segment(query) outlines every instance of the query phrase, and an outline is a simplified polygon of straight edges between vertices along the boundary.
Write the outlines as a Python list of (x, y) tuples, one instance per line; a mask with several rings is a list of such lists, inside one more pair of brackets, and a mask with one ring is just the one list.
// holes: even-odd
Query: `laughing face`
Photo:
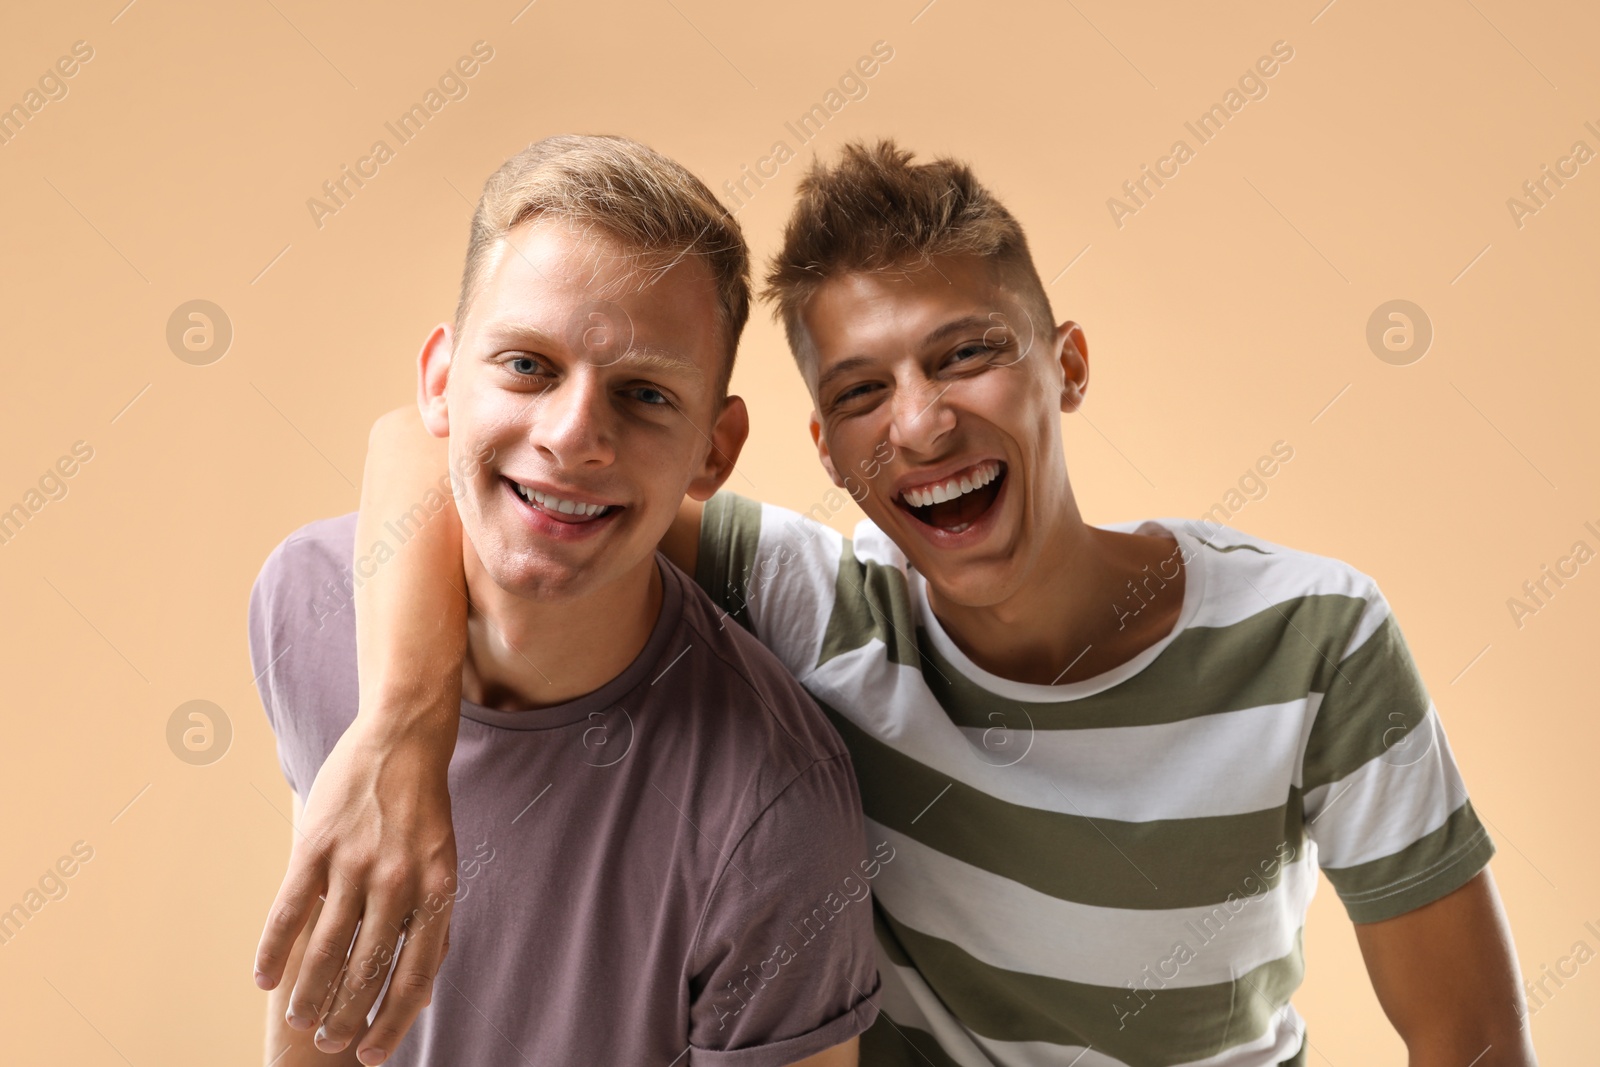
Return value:
[(622, 247), (604, 236), (554, 219), (520, 224), (496, 247), (454, 346), (447, 325), (437, 328), (422, 356), (421, 386), (424, 421), (435, 435), (448, 436), (453, 470), (465, 472), (457, 497), (464, 531), (488, 575), (504, 591), (550, 604), (572, 600), (616, 581), (649, 574), (657, 546), (686, 494), (704, 500), (722, 483), (743, 441), (743, 406), (737, 397), (721, 402), (716, 389), (726, 350), (712, 274), (698, 258), (686, 255), (662, 274), (633, 271)]
[(816, 406), (811, 429), (824, 465), (837, 484), (848, 487), (870, 519), (897, 543), (942, 599), (974, 608), (1001, 604), (1021, 590), (1037, 567), (1050, 564), (1053, 536), (1072, 504), (1061, 444), (1059, 413), (1076, 408), (1088, 375), (1082, 331), (1072, 322), (1057, 326), (1036, 319), (985, 260), (950, 256), (906, 272), (852, 273), (828, 279), (807, 304), (801, 318), (812, 349), (809, 377)]

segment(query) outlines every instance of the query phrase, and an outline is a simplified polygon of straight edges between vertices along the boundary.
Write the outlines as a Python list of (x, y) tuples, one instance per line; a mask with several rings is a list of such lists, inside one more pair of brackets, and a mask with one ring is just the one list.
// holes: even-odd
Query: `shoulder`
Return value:
[(357, 515), (351, 514), (314, 521), (292, 532), (269, 553), (256, 580), (252, 599), (261, 598), (266, 606), (279, 607), (285, 595), (318, 590), (330, 580), (347, 585), (353, 584), (343, 580), (351, 576)]
[(703, 650), (705, 669), (698, 673), (698, 706), (718, 721), (719, 732), (730, 749), (762, 753), (795, 770), (844, 755), (844, 745), (824, 714), (786, 666), (759, 639), (724, 611), (693, 581), (673, 567), (683, 591), (683, 625), (691, 640)]
[(1190, 535), (1208, 560), (1208, 567), (1224, 579), (1242, 585), (1245, 581), (1270, 580), (1274, 590), (1289, 596), (1320, 595), (1345, 595), (1364, 599), (1376, 591), (1376, 584), (1372, 577), (1343, 560), (1282, 545), (1230, 527), (1193, 520), (1159, 520), (1164, 526), (1179, 528)]
[(1287, 619), (1308, 620), (1327, 635), (1348, 634), (1365, 618), (1388, 615), (1388, 606), (1374, 578), (1344, 560), (1281, 545), (1224, 525), (1195, 520), (1163, 519), (1156, 522), (1182, 535), (1180, 539), (1204, 571), (1205, 597), (1194, 625), (1225, 626), (1268, 612)]
[(249, 608), (250, 647), (257, 688), (277, 738), (281, 764), (291, 785), (303, 794), (334, 743), (354, 718), (358, 700), (355, 652), (354, 570), (355, 514), (313, 522), (293, 532), (270, 552), (253, 586)]
[(707, 503), (702, 524), (696, 580), (728, 617), (757, 636), (791, 672), (802, 676), (817, 665), (827, 634), (837, 618), (839, 606), (857, 596), (862, 583), (853, 570), (853, 544), (824, 522), (832, 520), (848, 503), (848, 497), (837, 490), (838, 502), (819, 501), (804, 513), (723, 492)]

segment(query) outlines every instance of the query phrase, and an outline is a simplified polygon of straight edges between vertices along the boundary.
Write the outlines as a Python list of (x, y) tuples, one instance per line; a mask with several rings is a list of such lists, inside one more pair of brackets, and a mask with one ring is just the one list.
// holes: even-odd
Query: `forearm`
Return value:
[(355, 592), (357, 649), (361, 717), (381, 719), (383, 727), (414, 729), (455, 737), (468, 608), (461, 559), (461, 525), (449, 487), (447, 443), (427, 433), (415, 408), (405, 408), (380, 417), (370, 435), (356, 538), (358, 560), (382, 543), (394, 553), (381, 564), (369, 564)]

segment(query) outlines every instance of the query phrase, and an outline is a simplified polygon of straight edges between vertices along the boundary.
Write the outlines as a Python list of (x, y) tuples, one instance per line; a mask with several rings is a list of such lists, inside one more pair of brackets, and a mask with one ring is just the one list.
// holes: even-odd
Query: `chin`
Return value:
[(492, 563), (485, 561), (485, 569), (492, 581), (502, 590), (520, 598), (546, 604), (556, 604), (580, 598), (605, 583), (605, 576), (597, 573), (598, 568), (590, 566), (572, 566), (545, 559), (516, 557)]

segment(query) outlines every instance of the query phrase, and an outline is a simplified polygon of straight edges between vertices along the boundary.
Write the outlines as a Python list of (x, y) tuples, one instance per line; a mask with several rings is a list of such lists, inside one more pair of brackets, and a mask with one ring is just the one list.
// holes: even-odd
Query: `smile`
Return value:
[(518, 498), (533, 509), (556, 521), (571, 524), (581, 524), (602, 518), (616, 510), (617, 506), (583, 502), (564, 498), (506, 479)]
[(997, 499), (1006, 475), (1006, 465), (996, 460), (985, 460), (937, 481), (909, 487), (901, 490), (894, 499), (897, 505), (923, 524), (954, 534), (962, 533), (987, 513)]

